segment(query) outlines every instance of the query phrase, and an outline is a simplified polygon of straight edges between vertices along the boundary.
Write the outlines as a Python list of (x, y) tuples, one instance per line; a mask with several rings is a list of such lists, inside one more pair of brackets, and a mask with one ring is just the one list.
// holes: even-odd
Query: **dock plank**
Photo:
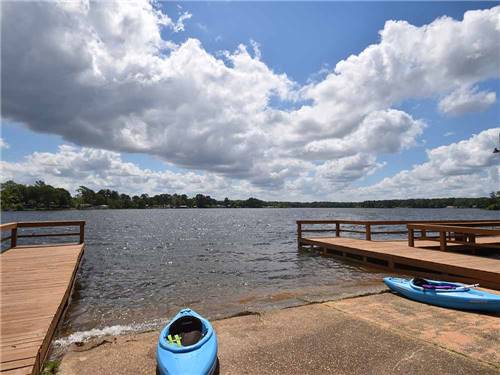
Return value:
[(17, 367), (12, 369), (7, 369), (1, 372), (5, 375), (28, 375), (32, 374), (32, 370), (33, 366), (34, 365), (30, 364), (29, 365), (21, 367)]
[(29, 358), (21, 359), (2, 363), (2, 373), (11, 374), (31, 374), (33, 366), (36, 361), (36, 357), (31, 357)]
[(28, 375), (32, 374), (32, 372), (33, 364), (29, 364), (29, 365), (12, 369), (6, 369), (4, 372), (2, 369), (2, 373), (5, 375)]
[(0, 307), (2, 319), (0, 326), (0, 373), (5, 374), (39, 374), (39, 365), (43, 363), (52, 337), (68, 301), (78, 267), (84, 251), (84, 244), (74, 244), (60, 245), (55, 245), (35, 246), (29, 247), (25, 246), (13, 248), (0, 255), (2, 266), (0, 271), (1, 303)]

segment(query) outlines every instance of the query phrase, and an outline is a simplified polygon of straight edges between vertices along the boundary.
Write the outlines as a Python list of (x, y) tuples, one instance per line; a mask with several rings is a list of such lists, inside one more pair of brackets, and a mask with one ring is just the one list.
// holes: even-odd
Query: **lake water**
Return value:
[(500, 219), (500, 213), (474, 209), (211, 209), (159, 210), (103, 210), (36, 212), (2, 212), (2, 222), (41, 220), (86, 220), (86, 250), (79, 272), (71, 306), (66, 315), (61, 335), (66, 336), (76, 332), (87, 332), (92, 329), (105, 330), (143, 329), (161, 324), (181, 307), (189, 306), (212, 318), (226, 316), (250, 310), (270, 308), (332, 298), (355, 288), (369, 288), (380, 281), (383, 274), (333, 258), (327, 258), (311, 254), (297, 253), (295, 221), (299, 219), (415, 220), (462, 219)]

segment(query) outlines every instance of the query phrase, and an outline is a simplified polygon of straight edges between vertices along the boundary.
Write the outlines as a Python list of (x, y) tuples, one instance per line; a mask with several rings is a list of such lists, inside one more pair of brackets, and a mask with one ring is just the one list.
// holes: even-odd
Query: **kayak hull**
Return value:
[[(218, 365), (217, 354), (217, 337), (215, 331), (209, 321), (190, 309), (183, 309), (173, 318), (169, 324), (162, 329), (158, 342), (156, 355), (157, 363), (157, 374), (166, 375), (210, 375), (215, 373)], [(167, 339), (171, 327), (175, 322), (184, 317), (194, 317), (200, 320), (203, 325), (203, 337), (200, 341), (193, 345), (180, 347), (176, 344), (169, 343)]]
[[(412, 283), (412, 279), (406, 279), (390, 277), (385, 277), (384, 282), (389, 288), (395, 292), (413, 300), (442, 307), (469, 311), (473, 311), (495, 313), (500, 313), (500, 295), (494, 294), (471, 288), (467, 288), (464, 284), (456, 283), (449, 283), (457, 286), (457, 290), (446, 290), (426, 289), (416, 286)], [(437, 281), (429, 280), (432, 283), (440, 283)]]

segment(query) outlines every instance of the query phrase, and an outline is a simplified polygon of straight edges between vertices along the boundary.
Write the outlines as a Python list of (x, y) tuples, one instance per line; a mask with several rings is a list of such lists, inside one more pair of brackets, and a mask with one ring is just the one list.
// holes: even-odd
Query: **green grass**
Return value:
[(59, 368), (60, 362), (59, 360), (50, 360), (46, 362), (44, 368), (42, 372), (42, 375), (52, 375), (57, 373)]

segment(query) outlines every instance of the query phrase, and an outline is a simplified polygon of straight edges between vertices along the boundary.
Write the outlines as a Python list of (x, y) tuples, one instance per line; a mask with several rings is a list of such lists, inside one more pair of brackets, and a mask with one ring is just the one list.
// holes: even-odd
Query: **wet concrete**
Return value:
[[(272, 311), (261, 314), (230, 318), (214, 322), (219, 339), (220, 374), (471, 374), (498, 374), (500, 366), (500, 318), (498, 317), (447, 310), (416, 303), (388, 293), (361, 297)], [(155, 350), (158, 332), (103, 339), (94, 348), (92, 342), (68, 352), (63, 359), (60, 370), (61, 374), (153, 374), (155, 370)]]

